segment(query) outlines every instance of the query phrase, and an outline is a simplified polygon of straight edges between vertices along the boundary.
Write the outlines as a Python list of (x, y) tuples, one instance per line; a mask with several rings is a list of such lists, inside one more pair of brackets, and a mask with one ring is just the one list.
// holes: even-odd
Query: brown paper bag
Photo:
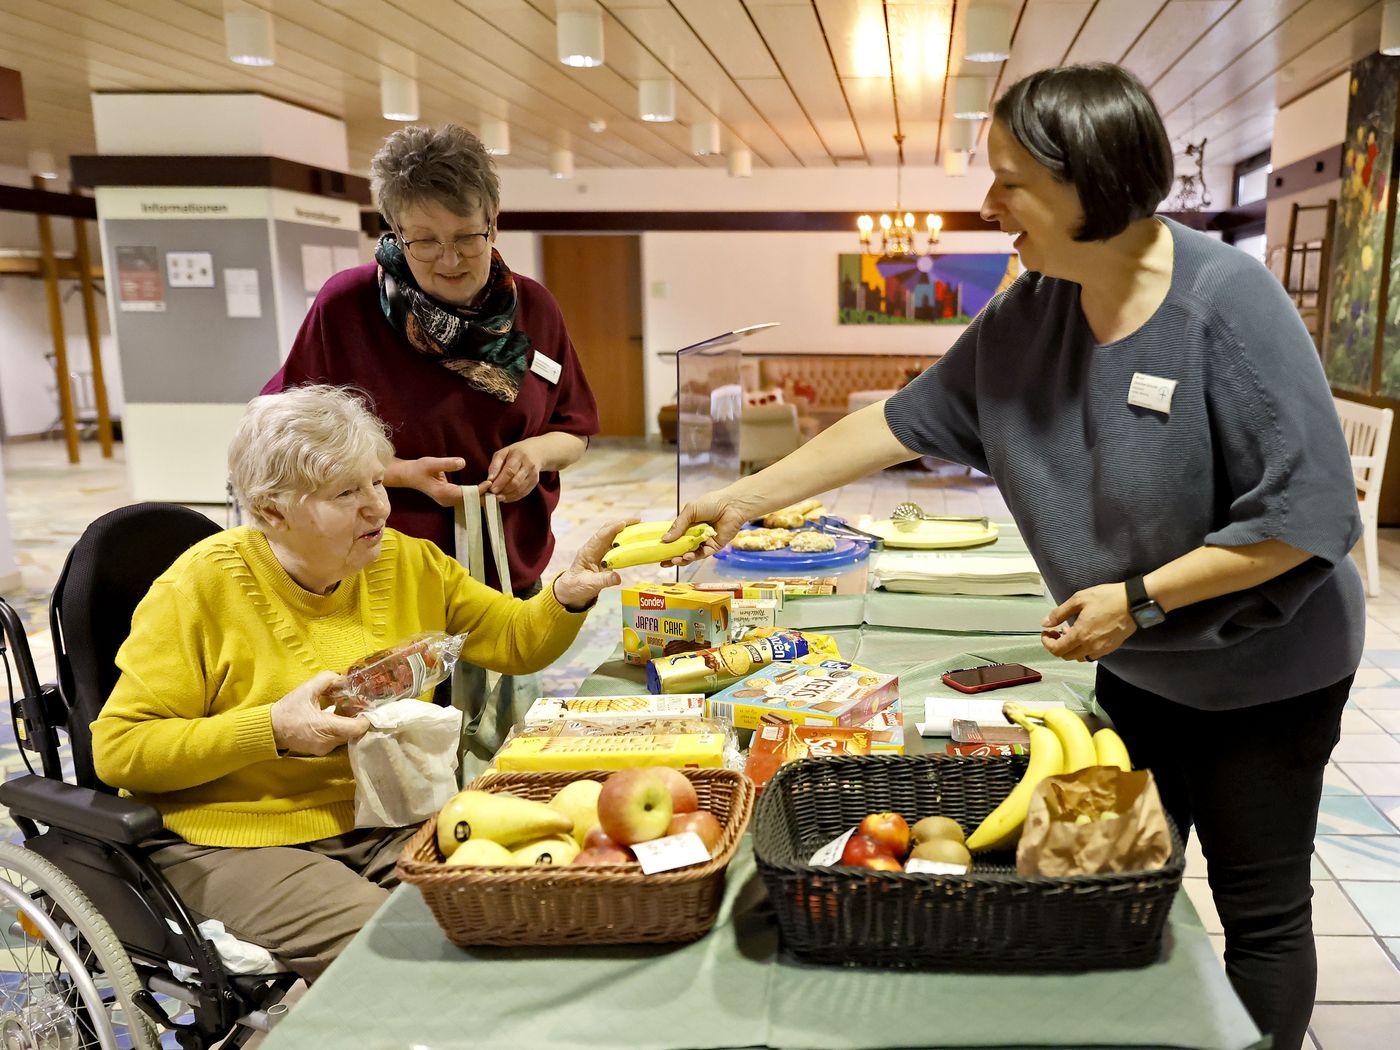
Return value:
[(1151, 771), (1126, 772), (1110, 766), (1097, 766), (1047, 778), (1038, 785), (1032, 797), (1017, 852), (1017, 873), (1055, 877), (1150, 870), (1164, 866), (1171, 856), (1171, 834)]

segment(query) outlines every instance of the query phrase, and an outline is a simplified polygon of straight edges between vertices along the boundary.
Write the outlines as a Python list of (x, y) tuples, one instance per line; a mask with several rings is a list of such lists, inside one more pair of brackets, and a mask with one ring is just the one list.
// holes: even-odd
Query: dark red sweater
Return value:
[[(380, 308), (375, 263), (339, 272), (323, 286), (302, 325), (284, 366), (264, 387), (263, 394), (312, 381), (355, 386), (369, 394), (378, 415), (391, 427), (396, 456), (403, 460), (429, 456), (460, 456), (467, 467), (450, 479), (464, 485), (484, 481), (492, 455), (501, 447), (547, 432), (559, 431), (587, 438), (599, 431), (596, 404), (554, 299), (541, 284), (516, 274), (518, 297), (517, 326), (529, 335), (534, 349), (563, 366), (557, 385), (527, 369), (517, 400), (510, 405), (469, 386), (466, 381), (414, 348), (390, 324)], [(513, 587), (518, 590), (533, 584), (542, 575), (555, 545), (549, 522), (560, 495), (559, 474), (542, 472), (537, 488), (519, 502), (501, 505)], [(454, 552), (453, 513), (414, 489), (390, 488), (391, 528), (433, 541), (449, 554)]]

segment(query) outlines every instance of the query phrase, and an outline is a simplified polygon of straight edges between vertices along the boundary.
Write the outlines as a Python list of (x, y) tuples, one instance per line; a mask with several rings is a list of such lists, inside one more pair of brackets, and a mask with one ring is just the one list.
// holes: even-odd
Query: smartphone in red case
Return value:
[(1028, 666), (1017, 663), (1002, 663), (970, 668), (952, 670), (941, 675), (943, 682), (952, 688), (965, 693), (977, 693), (1041, 680), (1041, 674)]

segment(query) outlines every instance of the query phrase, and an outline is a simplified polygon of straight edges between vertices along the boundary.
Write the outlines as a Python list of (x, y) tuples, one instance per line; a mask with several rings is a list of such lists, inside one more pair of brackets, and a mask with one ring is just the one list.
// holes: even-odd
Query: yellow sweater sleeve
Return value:
[(554, 597), (552, 586), (546, 585), (539, 594), (525, 601), (503, 594), (473, 579), (461, 564), (431, 546), (429, 556), (437, 562), (432, 570), (441, 573), (446, 596), (448, 630), (453, 633), (469, 632), (460, 657), (465, 661), (505, 674), (526, 674), (542, 670), (560, 657), (572, 643), (586, 619), (587, 612), (571, 613)]
[(92, 726), (94, 764), (100, 780), (114, 787), (142, 793), (174, 792), (214, 781), (254, 763), (277, 758), (269, 706), (240, 707), (214, 715), (207, 714), (209, 688), (204, 673), (206, 649), (200, 623), (189, 602), (172, 582), (159, 579), (134, 612), (131, 633), (116, 655), (121, 678)]

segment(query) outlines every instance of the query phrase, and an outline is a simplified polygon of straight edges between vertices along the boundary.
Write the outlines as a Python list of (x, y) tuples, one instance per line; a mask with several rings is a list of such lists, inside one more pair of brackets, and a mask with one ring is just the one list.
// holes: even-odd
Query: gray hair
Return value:
[(456, 215), (466, 215), (479, 205), (490, 227), (494, 228), (499, 211), (499, 181), (492, 156), (477, 136), (454, 123), (438, 129), (419, 126), (405, 126), (389, 135), (371, 161), (371, 184), (382, 214), (393, 225), (406, 208), (425, 202), (437, 203)]
[(394, 455), (387, 426), (369, 410), (361, 392), (328, 385), (309, 385), (255, 398), (247, 404), (229, 447), (228, 466), (235, 495), (260, 529), (268, 526), (267, 509), (284, 512), (294, 503), (371, 462), (385, 468)]

